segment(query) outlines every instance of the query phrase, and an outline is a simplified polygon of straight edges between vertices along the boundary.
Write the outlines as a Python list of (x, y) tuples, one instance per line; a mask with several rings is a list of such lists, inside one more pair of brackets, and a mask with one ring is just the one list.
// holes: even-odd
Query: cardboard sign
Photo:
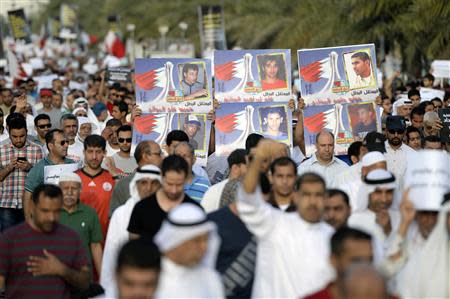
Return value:
[(450, 78), (450, 60), (436, 60), (432, 62), (431, 67), (431, 71), (434, 77), (435, 76), (437, 78)]
[(27, 20), (25, 14), (24, 9), (17, 9), (19, 10), (8, 11), (8, 15), (10, 23), (11, 28), (11, 32), (15, 40), (21, 40), (25, 41), (26, 44), (31, 43), (31, 31)]
[(450, 185), (449, 154), (443, 151), (431, 150), (422, 150), (408, 155), (408, 166), (405, 177), (405, 188), (410, 188), (409, 196), (414, 205), (417, 210), (429, 210), (434, 211), (439, 210), (444, 196), (449, 190)]
[(447, 109), (440, 109), (438, 110), (438, 114), (442, 123), (443, 127), (443, 128), (440, 133), (441, 141), (444, 142), (450, 142), (450, 108), (445, 108)]
[(130, 69), (120, 68), (115, 68), (111, 69), (107, 69), (105, 76), (106, 81), (123, 82), (131, 82), (131, 75), (132, 71)]
[(74, 172), (78, 170), (78, 164), (74, 163), (70, 164), (64, 164), (45, 166), (44, 169), (44, 183), (58, 185), (61, 174), (65, 172)]
[(421, 102), (425, 101), (429, 101), (436, 97), (442, 100), (443, 100), (445, 95), (445, 91), (431, 88), (426, 88), (422, 87), (421, 86), (420, 91)]

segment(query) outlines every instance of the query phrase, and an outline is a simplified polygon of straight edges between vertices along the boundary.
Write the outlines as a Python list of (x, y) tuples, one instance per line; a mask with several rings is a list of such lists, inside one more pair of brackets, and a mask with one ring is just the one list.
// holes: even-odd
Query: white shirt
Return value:
[(177, 264), (164, 257), (162, 259), (162, 268), (156, 293), (155, 298), (225, 298), (224, 291), (221, 279), (218, 273), (212, 268), (200, 265), (188, 268)]
[(396, 178), (396, 180), (399, 184), (403, 181), (403, 177), (406, 171), (407, 166), (408, 154), (416, 152), (412, 148), (403, 143), (399, 149), (395, 150), (391, 147), (387, 140), (385, 146), (386, 150), (385, 157), (387, 161), (387, 166), (388, 170), (394, 174)]
[(312, 172), (316, 173), (320, 175), (324, 178), (326, 182), (327, 188), (333, 187), (337, 187), (335, 182), (336, 178), (342, 174), (349, 167), (346, 163), (339, 159), (333, 156), (332, 161), (328, 165), (324, 165), (320, 164), (317, 158), (315, 153), (312, 157), (302, 163), (298, 167), (298, 175), (308, 172)]
[(116, 296), (117, 288), (115, 278), (115, 270), (117, 257), (121, 247), (124, 244), (129, 240), (129, 235), (127, 228), (131, 217), (132, 211), (135, 205), (139, 200), (138, 198), (131, 197), (125, 204), (117, 208), (112, 215), (110, 221), (106, 238), (102, 262), (100, 282), (105, 291), (105, 298), (112, 298)]
[(83, 154), (84, 149), (84, 145), (80, 142), (76, 140), (75, 140), (74, 144), (70, 145), (69, 145), (66, 157), (75, 161), (76, 162), (83, 162), (84, 160), (84, 152)]
[(219, 209), (219, 207), (221, 195), (226, 184), (229, 180), (230, 179), (227, 179), (210, 187), (205, 193), (201, 202), (201, 205), (204, 209), (206, 213), (210, 213)]
[(309, 223), (302, 219), (298, 213), (286, 213), (274, 208), (264, 201), (259, 186), (254, 194), (247, 194), (240, 186), (237, 197), (237, 206), (241, 219), (247, 227), (258, 239), (257, 258), (252, 298), (299, 298), (319, 290), (325, 286), (333, 279), (333, 271), (328, 261), (329, 255), (329, 241), (333, 232), (333, 228), (324, 222), (314, 223)]
[(109, 157), (113, 156), (115, 154), (120, 151), (119, 147), (117, 150), (112, 148), (109, 144), (110, 143), (106, 142), (106, 156)]

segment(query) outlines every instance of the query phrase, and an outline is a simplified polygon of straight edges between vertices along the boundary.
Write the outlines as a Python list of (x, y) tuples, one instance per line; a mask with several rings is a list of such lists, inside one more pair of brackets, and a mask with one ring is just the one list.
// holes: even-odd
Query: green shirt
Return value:
[(95, 210), (88, 206), (81, 203), (78, 203), (75, 211), (69, 214), (65, 209), (61, 209), (60, 219), (60, 223), (67, 226), (72, 229), (76, 231), (79, 235), (89, 255), (90, 262), (92, 263), (92, 256), (90, 248), (90, 243), (99, 243), (103, 241), (100, 222), (97, 214)]
[[(44, 183), (44, 170), (45, 166), (55, 165), (47, 156), (37, 163), (35, 164), (33, 168), (31, 168), (26, 178), (25, 183), (25, 190), (32, 193), (37, 186)], [(76, 163), (76, 162), (70, 159), (66, 158), (64, 158), (64, 164), (69, 164)]]

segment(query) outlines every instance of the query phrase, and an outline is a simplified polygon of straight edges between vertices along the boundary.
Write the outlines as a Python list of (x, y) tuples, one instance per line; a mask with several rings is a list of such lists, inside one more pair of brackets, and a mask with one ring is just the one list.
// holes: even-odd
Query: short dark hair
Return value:
[(48, 197), (52, 199), (58, 199), (62, 201), (63, 195), (61, 190), (58, 186), (51, 184), (39, 184), (34, 190), (32, 194), (32, 200), (36, 205), (39, 201), (41, 194), (46, 197)]
[(124, 244), (121, 248), (118, 254), (116, 268), (116, 273), (120, 273), (123, 268), (127, 267), (138, 268), (138, 269), (160, 271), (161, 269), (161, 255), (159, 250), (157, 246), (152, 242), (148, 240), (138, 239), (136, 240), (131, 240)]
[(19, 113), (13, 112), (15, 113), (10, 113), (6, 118), (6, 124), (8, 128), (10, 123), (13, 119), (17, 118), (20, 118), (26, 121), (25, 116), (20, 113)]
[(427, 73), (429, 74), (427, 74), (422, 78), (426, 79), (425, 78), (433, 82), (435, 81), (435, 77), (431, 74)]
[(408, 99), (411, 99), (412, 96), (419, 96), (420, 98), (420, 92), (416, 89), (411, 89), (410, 91), (409, 89), (408, 95)]
[(360, 141), (356, 141), (352, 143), (351, 143), (347, 151), (347, 155), (350, 162), (353, 164), (353, 163), (351, 159), (352, 156), (359, 157), (359, 156), (361, 152), (361, 148), (363, 145), (364, 144)]
[(183, 75), (189, 71), (189, 70), (193, 70), (198, 72), (199, 69), (197, 64), (187, 63), (183, 66), (183, 67), (182, 71)]
[(167, 146), (169, 146), (171, 145), (173, 141), (184, 142), (189, 142), (189, 138), (187, 134), (184, 131), (180, 130), (173, 130), (167, 134), (166, 141)]
[(322, 184), (324, 189), (326, 189), (326, 185), (325, 181), (323, 177), (315, 173), (311, 172), (306, 172), (299, 177), (296, 182), (296, 190), (301, 190), (303, 184), (308, 183), (318, 183)]
[(415, 107), (411, 110), (410, 117), (412, 120), (413, 116), (414, 115), (423, 116), (425, 114), (425, 110), (421, 107), (417, 106), (419, 107)]
[(441, 99), (437, 97), (436, 97), (432, 99), (431, 100), (431, 101), (433, 104), (434, 105), (433, 101), (434, 102), (436, 101), (439, 102), (442, 104), (443, 103)]
[(433, 135), (429, 135), (431, 136), (426, 136), (424, 139), (425, 143), (426, 142), (438, 143), (437, 142), (441, 143), (441, 138), (439, 136)]
[(46, 144), (48, 149), (48, 144), (54, 142), (55, 138), (54, 137), (56, 133), (59, 133), (64, 135), (64, 132), (60, 129), (53, 129), (48, 132), (47, 133), (45, 136)]
[(249, 154), (251, 149), (257, 146), (260, 141), (260, 140), (264, 139), (264, 136), (260, 134), (254, 133), (251, 134), (246, 137), (245, 148), (247, 152), (247, 154)]
[(270, 171), (273, 175), (275, 173), (277, 165), (278, 166), (286, 166), (291, 165), (295, 174), (297, 174), (297, 166), (296, 164), (291, 158), (287, 157), (282, 157), (275, 159), (270, 165)]
[(118, 136), (120, 132), (128, 132), (128, 131), (132, 132), (132, 127), (129, 125), (121, 125), (123, 126), (119, 127), (116, 133), (117, 133)]
[(163, 177), (167, 174), (166, 173), (170, 171), (174, 171), (178, 173), (184, 173), (187, 177), (189, 168), (185, 159), (177, 155), (171, 155), (167, 157), (162, 161), (161, 172), (161, 173)]
[(347, 193), (339, 189), (327, 189), (326, 193), (327, 195), (327, 197), (332, 197), (338, 195), (342, 197), (344, 201), (347, 206), (351, 206), (350, 205), (349, 197)]
[(119, 128), (122, 124), (120, 120), (112, 118), (113, 119), (108, 120), (106, 123), (105, 127), (119, 126)]
[(65, 114), (61, 116), (60, 121), (61, 126), (65, 120), (73, 120), (77, 122), (78, 125), (78, 120), (76, 116), (72, 114)]
[(350, 239), (355, 240), (359, 240), (371, 242), (373, 238), (368, 234), (358, 229), (350, 228), (345, 226), (340, 228), (332, 235), (330, 243), (331, 243), (331, 253), (338, 256), (342, 254), (344, 250), (344, 242)]
[(34, 118), (34, 122), (35, 126), (37, 126), (39, 121), (42, 120), (47, 120), (51, 121), (51, 120), (49, 116), (50, 115), (48, 115), (44, 113), (38, 115)]
[(229, 169), (234, 165), (246, 164), (246, 158), (245, 160), (246, 154), (246, 150), (242, 149), (236, 149), (228, 156), (227, 160)]
[(18, 117), (10, 120), (8, 124), (8, 129), (9, 133), (10, 133), (12, 129), (19, 129), (17, 130), (23, 129), (27, 130), (27, 127), (26, 120), (22, 118), (18, 118)]
[(134, 154), (134, 158), (135, 158), (137, 163), (139, 164), (143, 158), (144, 154), (149, 153), (150, 151), (150, 145), (149, 141), (141, 141), (136, 147)]
[(106, 141), (103, 137), (99, 135), (94, 134), (86, 137), (84, 141), (84, 150), (87, 150), (88, 147), (94, 147), (101, 148), (104, 152), (106, 148)]
[(411, 126), (407, 127), (406, 131), (406, 135), (407, 143), (409, 143), (410, 139), (410, 138), (409, 134), (413, 132), (415, 132), (419, 134), (420, 136), (420, 130), (415, 127)]
[(354, 53), (351, 57), (352, 58), (358, 58), (364, 61), (370, 60), (370, 58), (368, 54), (369, 53), (363, 52), (358, 52)]
[(427, 106), (430, 105), (432, 105), (434, 108), (434, 104), (430, 101), (426, 100), (427, 101), (423, 101), (419, 104), (419, 108), (423, 109), (425, 111)]
[(115, 101), (113, 105), (113, 106), (117, 106), (118, 107), (120, 112), (124, 112), (128, 113), (128, 106), (125, 102), (121, 101)]

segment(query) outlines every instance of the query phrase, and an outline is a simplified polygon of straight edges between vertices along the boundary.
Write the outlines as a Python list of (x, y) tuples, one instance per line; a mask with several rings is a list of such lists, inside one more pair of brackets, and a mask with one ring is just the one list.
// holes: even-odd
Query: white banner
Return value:
[(44, 182), (47, 184), (53, 184), (58, 185), (61, 174), (67, 172), (74, 172), (78, 170), (78, 164), (74, 163), (70, 164), (64, 164), (45, 166), (44, 169)]

